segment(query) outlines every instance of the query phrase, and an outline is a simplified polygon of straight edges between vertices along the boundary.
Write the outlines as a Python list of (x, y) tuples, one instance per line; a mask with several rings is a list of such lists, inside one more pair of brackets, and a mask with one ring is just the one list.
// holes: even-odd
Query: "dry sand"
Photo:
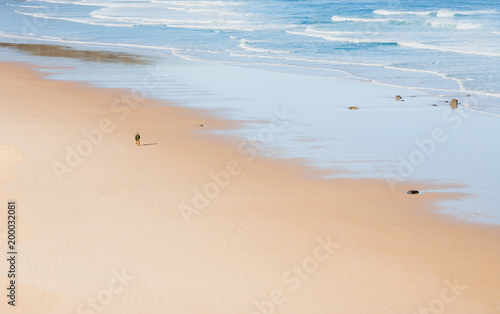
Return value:
[[(383, 180), (317, 180), (313, 171), (290, 162), (266, 159), (260, 156), (253, 160), (238, 151), (239, 140), (208, 134), (210, 130), (234, 127), (209, 113), (144, 101), (123, 116), (126, 103), (115, 101), (131, 95), (129, 91), (96, 89), (69, 82), (48, 81), (24, 64), (0, 64), (0, 176), (2, 206), (7, 207), (7, 200), (14, 199), (18, 202), (16, 308), (7, 305), (7, 296), (1, 296), (0, 313), (301, 313), (500, 313), (500, 228), (454, 221), (438, 213), (437, 202), (461, 195), (424, 193), (417, 196), (404, 194), (405, 190), (415, 188), (425, 190), (431, 187), (410, 184), (392, 192)], [(2, 254), (0, 263), (2, 288), (7, 286), (6, 237), (6, 209), (0, 216)], [(63, 168), (68, 146), (90, 152), (80, 160), (70, 159), (77, 167)], [(111, 132), (94, 138), (95, 143), (86, 148), (84, 132), (100, 127)], [(214, 198), (198, 199), (209, 203), (196, 209), (192, 202), (196, 192), (205, 188)], [(209, 174), (222, 172), (229, 183), (218, 189)], [(136, 147), (133, 138), (137, 130), (141, 133), (144, 146)], [(70, 172), (56, 175), (55, 165)], [(188, 220), (180, 209), (191, 210)]]

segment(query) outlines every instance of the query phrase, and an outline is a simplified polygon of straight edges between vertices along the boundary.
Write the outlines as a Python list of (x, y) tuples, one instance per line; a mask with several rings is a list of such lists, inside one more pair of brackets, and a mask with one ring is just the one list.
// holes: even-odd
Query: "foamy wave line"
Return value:
[(8, 3), (5, 5), (14, 7), (27, 8), (48, 8), (45, 6), (36, 6), (20, 5), (16, 5)]
[(362, 66), (379, 67), (383, 67), (386, 65), (382, 64), (357, 63), (339, 61), (321, 60), (310, 59), (302, 58), (289, 57), (279, 56), (281, 57), (275, 56), (252, 55), (246, 55), (235, 53), (230, 53), (231, 56), (235, 56), (255, 58), (274, 59), (284, 60), (291, 61), (307, 62), (314, 63), (335, 64), (342, 65), (353, 65)]
[(485, 10), (465, 11), (454, 11), (446, 9), (442, 9), (436, 12), (436, 17), (452, 17), (460, 15), (471, 15), (490, 14), (495, 14), (499, 12), (492, 10)]
[(398, 11), (380, 10), (377, 10), (373, 11), (374, 14), (387, 16), (390, 15), (429, 15), (433, 13), (432, 11)]
[[(420, 91), (426, 90), (439, 91), (444, 91), (456, 93), (457, 92), (465, 92), (469, 94), (488, 95), (486, 96), (500, 97), (500, 94), (490, 93), (468, 90), (464, 89), (463, 84), (463, 80), (451, 77), (446, 74), (434, 71), (423, 70), (402, 68), (380, 64), (373, 64), (335, 61), (300, 58), (280, 56), (256, 55), (252, 55), (237, 53), (229, 53), (229, 55), (239, 57), (256, 58), (286, 61), (294, 61), (321, 64), (327, 64), (348, 65), (359, 66), (378, 67), (402, 71), (428, 74), (437, 76), (443, 79), (455, 81), (459, 86), (460, 90), (455, 90), (424, 87), (419, 87), (400, 85), (390, 84), (371, 79), (369, 79), (357, 76), (345, 70), (325, 68), (317, 68), (319, 69), (337, 71), (342, 72), (358, 80), (369, 81), (376, 84), (391, 86), (399, 88), (409, 88)], [(261, 65), (272, 66), (289, 66), (296, 67), (311, 68), (311, 66), (303, 66), (284, 63), (261, 63)], [(214, 62), (221, 63), (246, 64), (245, 62), (231, 61), (216, 61)], [(500, 117), (500, 115), (493, 114), (476, 110), (476, 111), (494, 116)], [(466, 109), (474, 110), (475, 109), (467, 108)]]
[(204, 61), (203, 59), (192, 56), (188, 56), (179, 52), (179, 50), (175, 49), (173, 50), (172, 51), (172, 55), (173, 55), (181, 59), (188, 61)]
[[(384, 68), (389, 69), (397, 70), (406, 72), (419, 73), (429, 74), (434, 75), (440, 77), (444, 79), (455, 81), (459, 86), (462, 91), (463, 81), (463, 80), (455, 78), (450, 77), (446, 74), (440, 72), (427, 70), (414, 69), (404, 68), (393, 66), (384, 66)], [(426, 88), (429, 89), (433, 89), (431, 88)], [(443, 89), (439, 89), (437, 90), (441, 90)]]
[(133, 24), (118, 24), (114, 23), (98, 22), (91, 22), (90, 20), (80, 19), (76, 19), (60, 17), (55, 17), (44, 14), (36, 13), (30, 13), (24, 12), (17, 10), (13, 11), (19, 14), (36, 18), (41, 19), (59, 20), (72, 22), (84, 24), (95, 25), (103, 26), (120, 27), (132, 27), (135, 25)]
[(214, 7), (234, 7), (245, 6), (249, 4), (245, 2), (212, 1), (204, 1), (206, 0), (198, 1), (191, 0), (183, 1), (160, 1), (154, 0), (148, 1), (143, 4), (135, 3), (122, 3), (110, 1), (109, 2), (98, 0), (83, 0), (79, 1), (69, 0), (38, 0), (41, 2), (59, 4), (86, 5), (85, 6), (112, 7), (150, 7), (151, 3), (171, 5), (175, 5), (183, 7), (199, 7), (203, 6), (205, 7), (209, 6)]
[[(69, 1), (53, 0), (38, 0), (41, 2), (57, 4), (66, 4), (79, 5), (98, 6), (104, 6), (102, 5), (101, 5), (93, 3), (87, 3), (83, 1), (79, 1), (75, 2), (70, 0)], [(27, 1), (32, 1), (30, 0), (29, 0)]]
[(438, 51), (447, 52), (459, 53), (460, 54), (475, 55), (495, 57), (500, 57), (500, 53), (485, 52), (479, 51), (470, 51), (464, 50), (460, 47), (444, 47), (436, 46), (425, 44), (413, 42), (400, 42), (399, 45), (404, 47), (408, 47), (418, 49), (434, 50)]
[[(166, 21), (166, 23), (160, 22), (162, 23), (152, 23), (148, 25), (163, 25), (167, 27), (174, 28), (192, 29), (205, 30), (233, 30), (249, 32), (253, 32), (259, 30), (265, 29), (265, 27), (259, 27), (251, 25), (249, 26), (241, 26), (239, 27), (235, 25), (218, 25), (216, 21), (206, 21), (205, 25), (197, 21), (193, 21), (196, 23), (190, 24), (186, 24), (185, 25), (186, 21)], [(141, 25), (146, 25), (144, 24), (138, 24)]]
[(404, 22), (410, 22), (405, 20), (399, 19), (376, 19), (364, 18), (344, 17), (338, 16), (334, 16), (330, 19), (334, 22), (362, 22), (366, 23), (377, 22), (389, 22), (393, 21)]
[(226, 19), (214, 20), (196, 19), (196, 17), (189, 17), (189, 19), (176, 19), (154, 18), (142, 18), (122, 16), (121, 17), (108, 15), (102, 10), (98, 10), (91, 13), (91, 16), (95, 19), (118, 21), (124, 23), (130, 23), (131, 25), (144, 26), (164, 26), (172, 28), (194, 29), (217, 30), (233, 30), (251, 32), (259, 30), (277, 29), (279, 30), (291, 27), (286, 25), (266, 24), (260, 24), (248, 22), (240, 19), (234, 19), (230, 20)]
[[(230, 56), (249, 58), (255, 58), (266, 59), (279, 60), (284, 62), (289, 61), (294, 61), (316, 63), (344, 65), (368, 66), (383, 67), (383, 65), (379, 64), (372, 64), (354, 63), (334, 61), (323, 60), (305, 59), (299, 58), (270, 56), (256, 55), (247, 55), (239, 53), (229, 53)], [(287, 64), (289, 63), (256, 63), (252, 62), (251, 64), (259, 64), (269, 66), (296, 67), (300, 68), (319, 69), (323, 70), (334, 71), (344, 73), (353, 78), (365, 82), (372, 80), (363, 77), (357, 76), (345, 70), (339, 69), (325, 68), (310, 66)], [(219, 61), (219, 63), (247, 64), (249, 63), (234, 61)]]
[(446, 9), (442, 9), (437, 11), (401, 11), (379, 10), (374, 10), (373, 13), (379, 15), (387, 16), (396, 15), (414, 15), (421, 16), (434, 15), (438, 17), (451, 17), (461, 15), (471, 15), (490, 14), (494, 14), (499, 12), (492, 10), (483, 10), (461, 11), (454, 11)]
[[(262, 56), (263, 55), (248, 55), (237, 53), (230, 53), (231, 56), (239, 57), (254, 58), (269, 59), (285, 61), (294, 61), (311, 63), (356, 66), (376, 67), (411, 72), (424, 73), (438, 76), (442, 78), (455, 81), (459, 83), (459, 79), (449, 77), (445, 74), (437, 72), (423, 70), (399, 68), (382, 64), (373, 64), (359, 63), (335, 61), (307, 59), (302, 58)], [(295, 67), (312, 68), (342, 72), (358, 80), (388, 86), (399, 88), (408, 88), (420, 91), (428, 90), (433, 91), (444, 91), (453, 93), (462, 92), (461, 90), (454, 90), (438, 88), (408, 86), (381, 82), (376, 80), (358, 76), (351, 73), (345, 70), (337, 69), (325, 68), (306, 66), (300, 66), (284, 63), (280, 63), (279, 66), (288, 66)], [(277, 63), (271, 64), (266, 63), (263, 65), (269, 65), (273, 66)], [(243, 63), (241, 62), (231, 62), (234, 63)], [(219, 62), (223, 64), (227, 62)], [(472, 95), (472, 92), (468, 93)]]
[(58, 37), (48, 36), (44, 36), (42, 35), (41, 37), (46, 39), (49, 40), (54, 40), (58, 41), (56, 40), (60, 40), (62, 39)]
[[(457, 83), (461, 92), (469, 94), (473, 94), (493, 97), (500, 98), (500, 93), (494, 93), (475, 90), (467, 89), (465, 86), (465, 81), (469, 81), (474, 80), (469, 78), (464, 79), (460, 79), (451, 77), (447, 74), (435, 71), (424, 70), (414, 69), (403, 68), (392, 66), (384, 66), (384, 68), (397, 70), (402, 71), (435, 75), (447, 80), (451, 80)], [(444, 91), (455, 92), (457, 91), (451, 90), (439, 89), (426, 87), (424, 88), (421, 87), (420, 89), (439, 91)], [(445, 96), (444, 94), (440, 97)]]
[(198, 7), (201, 6), (232, 6), (236, 7), (245, 6), (249, 4), (244, 2), (222, 1), (205, 1), (207, 0), (197, 1), (190, 0), (186, 1), (165, 1), (151, 0), (151, 3), (158, 3), (163, 4), (167, 3), (168, 4), (172, 4), (182, 6)]
[[(365, 35), (369, 34), (365, 32), (349, 31), (335, 31), (319, 30), (314, 28), (310, 26), (309, 26), (303, 31), (309, 34), (313, 34), (329, 36), (337, 36), (354, 35), (359, 36)], [(293, 33), (293, 31), (286, 31), (289, 33)]]
[(317, 38), (321, 38), (330, 41), (346, 42), (353, 43), (362, 43), (385, 44), (392, 44), (396, 45), (398, 42), (390, 41), (384, 41), (372, 39), (366, 39), (347, 37), (336, 36), (330, 35), (338, 32), (324, 32), (311, 30), (307, 30), (302, 32), (298, 31), (286, 31), (287, 33), (295, 35), (299, 35)]
[(84, 41), (65, 40), (61, 38), (44, 36), (44, 38), (31, 37), (14, 35), (5, 33), (0, 31), (0, 37), (6, 38), (38, 41), (47, 42), (51, 43), (52, 42), (68, 44), (76, 44), (90, 46), (115, 47), (119, 47), (136, 49), (140, 49), (143, 51), (156, 50), (165, 51), (169, 51), (173, 55), (181, 58), (185, 60), (198, 61), (204, 61), (201, 59), (190, 58), (186, 56), (181, 54), (180, 51), (199, 51), (211, 53), (218, 54), (219, 52), (208, 50), (181, 49), (172, 47), (158, 46), (152, 46), (131, 44), (111, 43), (90, 42)]
[[(288, 61), (305, 62), (309, 64), (330, 64), (337, 65), (358, 66), (375, 67), (388, 69), (407, 72), (427, 74), (440, 77), (440, 78), (453, 81), (458, 84), (459, 90), (453, 90), (440, 88), (424, 87), (417, 87), (384, 83), (379, 81), (358, 76), (355, 75), (345, 70), (325, 68), (319, 68), (326, 70), (333, 70), (343, 72), (354, 78), (388, 86), (410, 88), (417, 90), (422, 90), (443, 91), (455, 93), (460, 92), (471, 94), (475, 94), (500, 98), (500, 94), (484, 92), (473, 90), (468, 90), (464, 87), (463, 82), (464, 80), (451, 77), (447, 74), (435, 71), (424, 70), (405, 68), (381, 64), (373, 64), (324, 60), (278, 56), (249, 55), (238, 53), (229, 53), (229, 55), (237, 57), (254, 58), (268, 59), (284, 61)], [(295, 66), (297, 65), (281, 63), (282, 66)], [(311, 66), (306, 66), (307, 68), (311, 68)]]
[[(286, 26), (274, 25), (246, 25), (241, 21), (212, 21), (190, 20), (177, 20), (155, 19), (130, 19), (114, 17), (96, 14), (91, 15), (96, 20), (86, 19), (70, 18), (50, 16), (46, 14), (36, 13), (31, 13), (15, 10), (16, 13), (37, 18), (66, 21), (84, 24), (101, 26), (122, 27), (133, 27), (139, 25), (160, 25), (173, 28), (198, 29), (219, 30), (235, 30), (252, 32), (257, 30), (272, 29), (281, 29), (286, 28)], [(116, 23), (106, 21), (106, 20), (117, 21)]]
[(54, 42), (70, 44), (79, 44), (93, 46), (100, 46), (117, 47), (136, 48), (145, 49), (164, 50), (172, 52), (179, 49), (176, 48), (161, 46), (151, 46), (131, 44), (113, 43), (107, 43), (93, 42), (81, 41), (67, 40), (60, 38), (53, 37), (49, 39), (50, 38), (43, 38), (23, 36), (15, 35), (6, 33), (0, 31), (0, 37), (16, 39), (31, 40), (49, 42)]
[(456, 27), (457, 29), (461, 30), (465, 30), (478, 29), (482, 28), (482, 26), (481, 24), (463, 23), (458, 23)]
[[(151, 2), (145, 2), (141, 4), (135, 3), (113, 3), (99, 2), (97, 5), (105, 7), (94, 12), (99, 12), (101, 11), (113, 13), (113, 9), (118, 8), (151, 8), (152, 4), (159, 9), (166, 10), (189, 13), (202, 13), (215, 14), (219, 16), (232, 16), (240, 18), (244, 15), (232, 10), (232, 6), (227, 5), (212, 5), (220, 2), (202, 1), (190, 4), (189, 1), (185, 2), (167, 1), (153, 1)], [(90, 4), (87, 1), (85, 5)], [(133, 15), (135, 13), (129, 12)]]
[(460, 22), (441, 21), (433, 20), (429, 20), (425, 22), (427, 23), (426, 24), (431, 26), (435, 28), (453, 28), (459, 30), (470, 30), (479, 29), (483, 27), (481, 24), (464, 23)]
[(249, 45), (250, 41), (245, 39), (241, 39), (240, 42), (239, 47), (244, 50), (256, 52), (266, 53), (283, 54), (287, 54), (291, 53), (290, 51), (282, 50), (276, 50), (260, 48), (253, 47)]

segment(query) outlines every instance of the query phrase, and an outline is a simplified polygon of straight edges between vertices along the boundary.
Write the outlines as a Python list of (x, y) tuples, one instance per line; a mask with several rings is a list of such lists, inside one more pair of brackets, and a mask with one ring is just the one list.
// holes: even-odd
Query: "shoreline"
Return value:
[[(63, 58), (77, 58), (87, 61), (97, 61), (86, 57), (78, 56), (78, 54), (91, 52), (93, 59), (101, 52), (111, 53), (112, 57), (104, 56), (98, 62), (107, 62), (106, 59), (118, 61), (120, 58), (122, 62), (133, 64), (145, 64), (153, 62), (160, 55), (173, 57), (189, 62), (214, 63), (209, 59), (201, 59), (180, 55), (175, 53), (176, 48), (151, 46), (139, 46), (136, 52), (127, 52), (135, 46), (128, 47), (118, 43), (104, 43), (77, 41), (69, 41), (49, 39), (17, 37), (4, 37), (0, 46), (19, 50), (30, 54), (42, 56), (55, 56), (59, 54)], [(458, 84), (456, 90), (449, 87), (435, 88), (428, 86), (399, 85), (395, 82), (385, 82), (380, 78), (366, 77), (357, 72), (353, 72), (342, 67), (326, 68), (320, 70), (328, 72), (338, 72), (344, 74), (344, 77), (334, 77), (341, 80), (345, 79), (372, 83), (382, 86), (392, 87), (398, 89), (411, 90), (444, 101), (453, 98), (460, 98), (467, 100), (467, 95), (473, 94), (476, 99), (466, 101), (468, 108), (479, 113), (499, 117), (498, 109), (492, 112), (489, 105), (478, 105), (478, 102), (488, 102), (499, 97), (499, 93), (490, 93), (479, 90), (462, 89), (460, 79), (446, 78)], [(426, 70), (399, 68), (389, 65), (377, 65), (375, 66), (389, 70), (396, 70), (402, 73), (411, 72), (415, 74), (427, 73), (439, 77), (445, 77), (443, 73)], [(226, 61), (219, 64), (244, 68), (268, 71), (272, 70), (259, 67), (258, 63), (254, 65), (248, 64), (244, 61)], [(290, 68), (288, 71), (276, 71), (282, 73), (305, 75), (313, 75), (299, 71), (295, 72), (290, 69), (303, 67), (295, 64), (275, 64), (269, 63), (268, 66)], [(29, 46), (38, 46), (43, 48), (37, 51)], [(352, 63), (353, 66), (363, 66), (363, 64)], [(276, 57), (263, 57), (263, 59), (272, 59)], [(44, 55), (43, 50), (49, 53)], [(344, 64), (340, 61), (339, 66)], [(321, 64), (322, 60), (317, 60)], [(19, 40), (17, 43), (14, 39)], [(51, 48), (53, 51), (48, 52)]]
[[(446, 203), (448, 214), (470, 221), (500, 225), (500, 214), (497, 210), (495, 183), (491, 174), (499, 171), (491, 147), (497, 144), (492, 140), (485, 140), (477, 130), (481, 128), (487, 133), (499, 132), (500, 128), (484, 114), (461, 106), (458, 110), (451, 110), (448, 103), (412, 89), (397, 88), (385, 84), (361, 82), (336, 78), (310, 77), (306, 75), (276, 72), (235, 66), (213, 64), (207, 61), (177, 62), (171, 59), (161, 61), (149, 55), (137, 55), (115, 51), (86, 51), (76, 48), (63, 47), (55, 50), (59, 56), (62, 50), (66, 53), (61, 60), (46, 58), (46, 51), (54, 51), (54, 46), (41, 48), (41, 56), (15, 57), (14, 60), (30, 61), (54, 80), (73, 81), (100, 88), (124, 88), (133, 89), (152, 71), (173, 74), (161, 88), (147, 90), (148, 97), (170, 101), (189, 108), (209, 110), (215, 115), (239, 123), (240, 128), (218, 133), (233, 136), (232, 131), (236, 129), (238, 138), (255, 137), (264, 122), (274, 118), (272, 111), (284, 107), (295, 112), (299, 118), (293, 122), (293, 128), (276, 134), (276, 139), (269, 142), (272, 149), (266, 150), (266, 155), (292, 160), (315, 169), (322, 177), (333, 178), (385, 179), (388, 185), (393, 186), (405, 181), (417, 182), (415, 189), (420, 182), (433, 182), (454, 187), (449, 193), (460, 193), (465, 196), (459, 201)], [(83, 53), (89, 56), (88, 60), (96, 60), (102, 55), (115, 56), (98, 62), (84, 62), (78, 57)], [(353, 116), (345, 109), (352, 104), (364, 106)], [(28, 45), (23, 50), (38, 53), (41, 45)], [(394, 95), (405, 95), (406, 103), (394, 102)], [(435, 142), (434, 131), (443, 133), (442, 140)], [(482, 168), (473, 172), (470, 164), (481, 164)], [(479, 151), (475, 156), (471, 156), (469, 146)], [(123, 53), (127, 63), (119, 63)], [(432, 141), (430, 151), (425, 146), (428, 141)], [(268, 88), (266, 82), (279, 85)], [(290, 95), (287, 83), (294, 90)], [(333, 86), (333, 93), (324, 92)], [(149, 59), (147, 68), (142, 62)], [(316, 111), (325, 113), (311, 116)], [(139, 59), (131, 62), (127, 57)], [(244, 86), (240, 81), (248, 81)]]
[[(314, 171), (293, 161), (268, 158), (259, 153), (258, 144), (206, 132), (207, 128), (220, 130), (234, 127), (234, 122), (223, 120), (204, 110), (158, 105), (165, 102), (143, 98), (135, 103), (132, 90), (100, 89), (73, 82), (46, 80), (29, 65), (0, 63), (3, 138), (0, 143), (3, 173), (0, 197), (5, 200), (15, 198), (19, 204), (19, 248), (23, 257), (18, 266), (20, 277), (18, 308), (25, 313), (67, 313), (93, 309), (86, 300), (93, 299), (108, 313), (165, 313), (258, 313), (259, 308), (275, 309), (285, 313), (326, 312), (353, 313), (418, 313), (419, 309), (443, 305), (449, 312), (472, 313), (494, 313), (498, 311), (500, 277), (494, 270), (500, 260), (499, 227), (460, 221), (439, 213), (437, 202), (461, 197), (452, 193), (424, 193), (414, 197), (403, 192), (414, 187), (410, 182), (402, 183), (397, 193), (392, 193), (384, 180), (312, 179)], [(111, 301), (101, 302), (108, 283), (119, 273), (125, 279), (119, 293), (111, 292)], [(62, 184), (54, 169), (54, 162), (72, 168), (62, 174)], [(144, 146), (136, 147), (132, 138), (137, 130), (141, 133)], [(82, 153), (80, 163), (71, 150)], [(429, 184), (424, 190), (443, 186)], [(11, 311), (3, 301), (0, 309)], [(6, 261), (2, 260), (0, 267), (7, 269)]]

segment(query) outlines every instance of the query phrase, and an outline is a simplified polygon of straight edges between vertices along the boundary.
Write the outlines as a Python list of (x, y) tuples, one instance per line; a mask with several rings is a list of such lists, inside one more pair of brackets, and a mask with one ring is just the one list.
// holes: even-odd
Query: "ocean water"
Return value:
[[(500, 4), (493, 0), (469, 1), (415, 1), (265, 0), (243, 1), (81, 0), (13, 1), (0, 3), (0, 41), (12, 43), (32, 43), (70, 46), (82, 50), (108, 50), (142, 55), (156, 60), (168, 79), (159, 89), (149, 91), (151, 96), (171, 100), (183, 105), (213, 110), (224, 116), (246, 122), (240, 129), (230, 132), (243, 138), (254, 137), (263, 126), (259, 121), (273, 119), (273, 111), (285, 108), (296, 117), (286, 132), (277, 134), (265, 154), (282, 158), (301, 158), (311, 165), (325, 169), (329, 177), (382, 178), (400, 178), (404, 182), (417, 180), (456, 185), (450, 192), (466, 193), (463, 199), (442, 205), (447, 213), (485, 222), (500, 223), (500, 205), (496, 199), (500, 185), (499, 147), (500, 113)], [(73, 67), (78, 70), (51, 70), (55, 79), (84, 80), (105, 87), (136, 87), (147, 72), (146, 66), (139, 64), (119, 65), (54, 57), (54, 65)], [(407, 174), (401, 175), (404, 164), (437, 127), (444, 131), (448, 141), (438, 146)], [(2, 59), (44, 63), (48, 58), (23, 55), (1, 47)], [(452, 117), (446, 101), (457, 97), (467, 112), (462, 117)], [(360, 90), (368, 97), (355, 104), (345, 102)], [(405, 107), (392, 99), (397, 94), (404, 94)], [(344, 110), (352, 104), (362, 108), (357, 111)]]
[(500, 67), (500, 4), (496, 0), (468, 1), (443, 0), (431, 1), (343, 1), (321, 0), (297, 1), (283, 0), (223, 1), (105, 0), (61, 0), (31, 1), (6, 1), (1, 4), (0, 38), (24, 40), (28, 38), (40, 41), (101, 47), (105, 44), (123, 49), (172, 54), (190, 60), (206, 60), (264, 68), (275, 68), (276, 64), (289, 66), (284, 71), (296, 71), (313, 75), (328, 75), (328, 69), (342, 69), (355, 76), (393, 85), (414, 87), (438, 95), (473, 93), (481, 96), (481, 103), (473, 105), (489, 110), (500, 105), (500, 81), (498, 71)]

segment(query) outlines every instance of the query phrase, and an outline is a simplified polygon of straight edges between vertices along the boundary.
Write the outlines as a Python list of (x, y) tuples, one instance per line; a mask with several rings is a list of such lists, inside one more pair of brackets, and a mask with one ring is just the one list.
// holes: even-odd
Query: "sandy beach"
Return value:
[[(454, 220), (439, 213), (437, 202), (462, 197), (458, 194), (432, 193), (406, 196), (405, 191), (416, 187), (409, 181), (392, 191), (384, 180), (318, 179), (314, 171), (295, 162), (265, 158), (259, 152), (261, 143), (240, 141), (208, 131), (234, 128), (234, 123), (219, 119), (209, 111), (182, 108), (137, 96), (130, 91), (91, 88), (77, 83), (46, 80), (29, 65), (1, 63), (0, 68), (0, 125), (2, 133), (0, 144), (0, 196), (5, 207), (8, 200), (17, 200), (17, 307), (8, 306), (6, 296), (0, 304), (2, 313), (334, 313), (498, 313), (500, 309), (500, 275), (497, 270), (500, 259), (500, 228)], [(262, 123), (268, 133), (286, 123), (286, 113), (280, 112), (274, 124)], [(141, 134), (141, 147), (136, 147), (133, 137), (137, 131)], [(7, 252), (7, 234), (2, 231), (2, 251)], [(9, 262), (2, 256), (0, 267), (6, 273)], [(0, 217), (1, 231), (7, 225), (5, 212)], [(430, 183), (419, 190), (438, 188)], [(7, 286), (7, 280), (2, 273), (2, 286)]]

